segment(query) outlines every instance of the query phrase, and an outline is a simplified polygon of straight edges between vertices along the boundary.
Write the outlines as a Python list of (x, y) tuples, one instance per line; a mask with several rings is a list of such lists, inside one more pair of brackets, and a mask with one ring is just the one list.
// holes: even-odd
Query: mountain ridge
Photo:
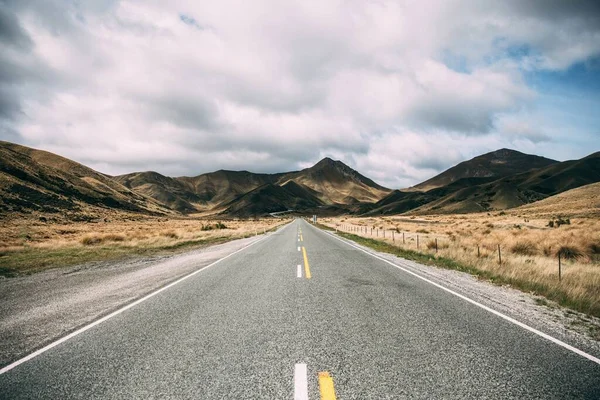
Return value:
[[(154, 171), (135, 172), (112, 177), (61, 156), (0, 140), (0, 215), (14, 212), (29, 213), (33, 212), (70, 215), (91, 213), (97, 215), (109, 210), (119, 212), (155, 215), (176, 215), (195, 214), (240, 217), (262, 216), (270, 213), (291, 210), (316, 213), (373, 215), (477, 212), (513, 208), (551, 197), (563, 192), (600, 181), (600, 152), (595, 152), (581, 159), (561, 162), (508, 149), (501, 149), (465, 161), (408, 190), (391, 190), (380, 185), (340, 161), (326, 157), (310, 167), (297, 171), (269, 174), (244, 171), (219, 170), (195, 176), (169, 177)], [(430, 185), (434, 188), (422, 190)]]

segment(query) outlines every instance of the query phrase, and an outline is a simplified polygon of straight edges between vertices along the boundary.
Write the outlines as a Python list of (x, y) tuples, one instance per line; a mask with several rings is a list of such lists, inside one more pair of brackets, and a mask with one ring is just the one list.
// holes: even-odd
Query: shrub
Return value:
[(552, 228), (553, 227), (559, 227), (562, 225), (570, 225), (570, 223), (571, 223), (569, 218), (564, 219), (560, 216), (558, 216), (555, 220), (551, 220), (548, 222), (548, 226)]
[(167, 237), (170, 238), (177, 239), (178, 237), (177, 233), (171, 230), (169, 231), (165, 231), (161, 232), (161, 236)]
[(103, 237), (96, 235), (86, 235), (81, 239), (81, 243), (86, 246), (99, 244), (103, 242)]
[(532, 256), (536, 254), (537, 253), (537, 249), (536, 245), (532, 242), (526, 241), (522, 242), (517, 243), (510, 248), (511, 252), (515, 254), (528, 256)]
[(570, 245), (564, 245), (559, 248), (557, 252), (557, 256), (559, 254), (563, 259), (568, 260), (575, 260), (580, 259), (584, 257), (584, 253), (578, 248), (574, 246)]
[(228, 229), (228, 227), (224, 224), (220, 222), (217, 222), (217, 224), (215, 226), (216, 229)]

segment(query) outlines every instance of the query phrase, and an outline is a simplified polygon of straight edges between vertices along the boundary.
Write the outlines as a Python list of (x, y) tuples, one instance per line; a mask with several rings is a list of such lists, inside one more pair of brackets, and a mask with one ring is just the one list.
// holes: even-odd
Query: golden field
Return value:
[(170, 252), (183, 249), (189, 249), (251, 236), (275, 229), (288, 220), (281, 219), (232, 220), (185, 217), (177, 218), (167, 217), (144, 217), (137, 215), (124, 216), (120, 212), (92, 222), (50, 222), (37, 219), (18, 217), (3, 220), (0, 229), (0, 275), (10, 276), (18, 274), (35, 272), (48, 268), (72, 265), (92, 261), (114, 260), (127, 257)]
[[(322, 219), (321, 224), (364, 238), (365, 245), (376, 243), (366, 239), (373, 239), (380, 243), (385, 243), (392, 252), (418, 254), (427, 256), (417, 261), (431, 260), (430, 264), (466, 271), (501, 284), (507, 284), (542, 295), (561, 304), (600, 317), (600, 219), (594, 214), (583, 215), (577, 210), (578, 217), (570, 218), (567, 213), (561, 216), (543, 213), (527, 215), (522, 208), (507, 212), (458, 215), (402, 216), (363, 218), (344, 217)], [(558, 275), (558, 256), (560, 252), (561, 258), (562, 280)], [(498, 246), (501, 254), (501, 264), (498, 255)]]

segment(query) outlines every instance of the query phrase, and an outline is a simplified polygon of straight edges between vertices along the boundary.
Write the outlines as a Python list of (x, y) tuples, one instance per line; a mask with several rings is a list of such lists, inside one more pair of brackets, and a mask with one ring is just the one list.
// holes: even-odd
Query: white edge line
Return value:
[(298, 265), (297, 266), (297, 276), (298, 278), (302, 278), (302, 269), (300, 264)]
[(78, 335), (139, 304), (197, 274), (208, 269), (226, 259), (264, 240), (269, 236), (262, 238), (227, 255), (219, 259), (208, 265), (190, 273), (163, 287), (105, 316), (59, 339), (36, 351), (0, 369), (0, 375), (1, 375), (26, 362), (61, 344)]
[(294, 379), (294, 400), (308, 400), (307, 374), (307, 365), (302, 363), (295, 364)]
[(467, 297), (428, 279), (418, 274), (398, 265), (375, 254), (336, 236), (328, 232), (322, 231), (325, 233), (336, 239), (369, 255), (384, 262), (437, 287), (468, 302), (485, 310), (501, 318), (535, 334), (577, 354), (597, 364), (600, 364), (600, 359), (593, 356), (579, 349), (549, 335), (504, 314)]

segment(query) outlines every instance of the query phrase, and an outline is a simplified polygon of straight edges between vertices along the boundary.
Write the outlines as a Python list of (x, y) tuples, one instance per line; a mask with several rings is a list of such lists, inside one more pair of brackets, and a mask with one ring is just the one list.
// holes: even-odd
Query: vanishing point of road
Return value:
[(338, 399), (439, 399), (526, 398), (547, 399), (600, 398), (600, 365), (591, 358), (560, 345), (424, 279), (395, 266), (299, 219), (274, 233), (131, 304), (2, 370), (0, 377), (0, 398), (7, 399)]

